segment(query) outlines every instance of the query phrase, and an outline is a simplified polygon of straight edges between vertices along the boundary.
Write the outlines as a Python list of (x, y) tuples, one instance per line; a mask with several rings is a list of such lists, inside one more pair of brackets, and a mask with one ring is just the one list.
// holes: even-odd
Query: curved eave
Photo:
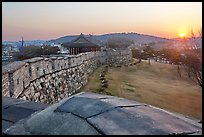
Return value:
[(69, 43), (71, 44), (66, 43), (61, 45), (67, 48), (80, 48), (93, 47), (100, 47), (100, 46), (95, 44), (89, 43)]

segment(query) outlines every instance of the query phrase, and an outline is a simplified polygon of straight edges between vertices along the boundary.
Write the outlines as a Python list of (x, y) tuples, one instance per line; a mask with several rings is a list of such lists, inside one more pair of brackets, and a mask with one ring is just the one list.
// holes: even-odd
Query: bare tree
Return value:
[(133, 48), (132, 50), (132, 54), (133, 58), (135, 58), (139, 60), (138, 62), (140, 63), (141, 61), (141, 50), (137, 48)]
[(21, 52), (19, 52), (15, 53), (14, 57), (18, 60), (22, 60), (31, 58), (35, 57), (39, 57), (39, 56), (43, 55), (58, 54), (56, 53), (60, 50), (59, 49), (58, 47), (47, 46), (49, 45), (42, 46), (44, 47), (42, 48), (39, 46), (35, 46), (32, 45), (24, 47), (23, 53)]
[(144, 46), (146, 47), (142, 50), (144, 51), (142, 54), (143, 58), (146, 58), (144, 59), (148, 58), (149, 61), (148, 61), (150, 65), (150, 60), (153, 56), (155, 52), (155, 50), (150, 46)]
[(160, 51), (161, 55), (162, 53), (164, 58), (165, 57), (170, 63), (171, 64), (177, 65), (177, 71), (180, 77), (181, 77), (181, 67), (180, 69), (181, 65), (181, 58), (180, 53), (177, 49), (171, 48), (172, 49), (163, 48), (165, 49), (161, 49)]
[[(194, 32), (192, 30), (191, 34), (192, 44), (191, 42), (192, 49), (190, 50), (191, 49), (186, 49), (184, 53), (185, 55), (182, 62), (184, 64), (186, 72), (188, 73), (188, 77), (194, 82), (200, 86), (202, 87), (202, 51), (199, 45), (199, 42), (197, 42), (197, 37), (196, 37)], [(200, 36), (202, 39), (202, 31), (203, 30), (199, 31)]]

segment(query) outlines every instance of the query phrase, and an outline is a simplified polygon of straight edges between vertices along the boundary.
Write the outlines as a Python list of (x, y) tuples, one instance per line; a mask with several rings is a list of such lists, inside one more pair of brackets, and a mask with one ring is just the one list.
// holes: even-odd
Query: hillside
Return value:
[[(134, 41), (135, 44), (139, 44), (155, 42), (166, 42), (170, 41), (169, 39), (153, 36), (149, 35), (145, 35), (136, 33), (111, 33), (111, 34), (95, 35), (93, 35), (94, 38), (101, 41), (101, 42), (105, 43), (109, 40), (107, 39), (114, 38), (124, 38), (129, 39), (133, 41)], [(49, 41), (49, 42), (56, 43), (61, 43), (68, 42), (76, 38), (77, 36), (78, 38), (78, 35), (75, 35), (71, 36), (65, 36), (55, 39)], [(86, 35), (84, 36), (88, 36), (90, 35)]]
[[(143, 62), (134, 66), (118, 68), (109, 68), (107, 73), (105, 77), (108, 81), (109, 86), (105, 91), (104, 93), (112, 95), (118, 96), (145, 103), (171, 111), (175, 112), (194, 117), (198, 119), (202, 120), (202, 89), (198, 86), (193, 83), (186, 78), (184, 73), (182, 74), (182, 78), (179, 78), (175, 66), (167, 64), (162, 64), (153, 62), (149, 66), (147, 62), (143, 61)], [(100, 84), (99, 75), (102, 68), (98, 68), (89, 78), (88, 83), (79, 91), (89, 91), (96, 92), (100, 93), (100, 89), (99, 84)]]
[[(99, 44), (100, 45), (104, 45), (112, 41), (116, 43), (118, 43), (120, 40), (120, 43), (131, 43), (132, 45), (132, 47), (137, 47), (144, 46), (144, 44), (154, 43), (153, 47), (156, 49), (159, 49), (164, 47), (168, 47), (174, 45), (179, 45), (180, 38), (178, 38), (168, 39), (154, 36), (141, 34), (137, 33), (109, 33), (111, 34), (95, 35), (91, 35), (92, 36), (91, 38), (94, 42)], [(56, 44), (60, 44), (65, 42), (69, 42), (77, 38), (80, 35), (71, 35), (69, 36), (64, 36), (56, 39), (46, 40), (38, 40), (24, 41), (24, 45), (36, 45), (51, 44), (51, 45), (55, 43)], [(197, 37), (195, 40), (190, 38), (186, 39), (189, 41), (189, 45), (191, 45), (195, 43), (196, 42), (201, 49), (202, 47), (202, 37)], [(4, 45), (8, 45), (8, 44), (16, 46), (19, 44), (21, 44), (21, 42), (11, 41), (3, 41), (2, 44)], [(90, 38), (90, 35), (86, 35), (85, 36), (86, 38)], [(178, 44), (175, 43), (179, 42), (178, 43)]]

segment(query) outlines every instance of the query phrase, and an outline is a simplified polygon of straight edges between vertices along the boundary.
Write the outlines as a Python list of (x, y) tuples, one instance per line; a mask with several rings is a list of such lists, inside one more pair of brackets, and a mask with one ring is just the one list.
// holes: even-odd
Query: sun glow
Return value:
[(179, 37), (182, 38), (184, 38), (186, 35), (186, 33), (182, 32), (183, 33), (179, 33)]

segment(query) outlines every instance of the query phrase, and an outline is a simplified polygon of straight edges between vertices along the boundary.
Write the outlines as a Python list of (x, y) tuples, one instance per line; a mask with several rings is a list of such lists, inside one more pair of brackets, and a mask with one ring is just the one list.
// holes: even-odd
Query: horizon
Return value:
[(198, 30), (202, 29), (202, 2), (153, 2), (132, 2), (92, 2), (58, 2), (54, 3), (50, 2), (2, 2), (2, 41), (20, 41), (22, 36), (26, 41), (37, 40), (51, 40), (66, 36), (79, 35), (81, 32), (86, 35), (90, 34), (97, 35), (103, 35), (113, 33), (131, 33), (131, 32), (144, 35), (148, 35), (157, 37), (171, 39), (181, 37), (189, 37), (192, 30), (197, 35)]
[[(112, 33), (97, 34), (93, 34), (93, 37), (94, 36), (99, 36), (111, 34), (123, 34), (121, 33), (129, 34), (133, 33), (134, 34), (144, 35), (149, 36), (161, 38), (166, 39), (172, 40), (175, 39), (183, 39), (179, 37), (171, 38), (167, 38), (153, 35), (149, 34), (145, 34), (134, 32), (114, 32)], [(29, 40), (24, 39), (24, 38), (23, 36), (24, 41), (42, 41), (40, 40), (44, 41), (48, 41), (53, 40), (64, 37), (69, 36), (78, 36), (81, 34), (72, 34), (74, 35), (70, 35), (58, 36), (57, 38), (45, 39), (27, 39)], [(7, 40), (1, 42), (18, 42), (22, 40), (22, 36), (21, 39), (17, 40), (18, 41), (12, 40)], [(86, 34), (82, 32), (83, 35), (92, 35), (92, 34)], [(184, 37), (187, 39), (192, 38), (190, 37)], [(195, 37), (198, 38), (200, 38), (200, 36)]]

